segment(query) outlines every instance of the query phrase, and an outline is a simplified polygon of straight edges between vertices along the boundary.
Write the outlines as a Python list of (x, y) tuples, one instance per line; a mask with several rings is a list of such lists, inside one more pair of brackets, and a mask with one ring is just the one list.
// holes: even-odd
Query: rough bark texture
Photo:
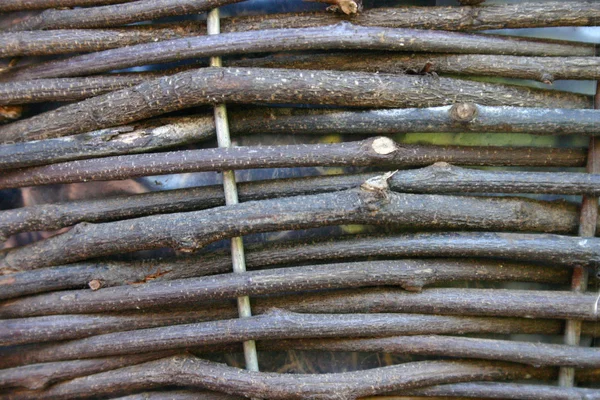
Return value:
[(80, 160), (8, 171), (0, 177), (0, 189), (51, 184), (105, 180), (120, 180), (136, 177), (189, 172), (248, 169), (255, 168), (279, 168), (309, 166), (370, 166), (393, 169), (428, 165), (440, 161), (463, 165), (555, 166), (578, 167), (584, 163), (585, 152), (580, 149), (543, 149), (527, 147), (479, 147), (408, 145), (398, 144), (386, 137), (377, 137), (360, 141), (331, 144), (266, 146), (251, 146), (227, 148), (193, 150), (117, 156), (85, 160)]
[(205, 33), (206, 29), (195, 23), (188, 23), (183, 22), (175, 24), (163, 24), (141, 25), (116, 29), (89, 29), (37, 31), (0, 32), (0, 57), (36, 56), (98, 51), (156, 41), (169, 40), (183, 37), (200, 35)]
[(80, 223), (66, 233), (22, 247), (3, 251), (0, 263), (1, 270), (5, 273), (57, 265), (112, 254), (164, 247), (171, 247), (184, 251), (195, 251), (212, 242), (225, 238), (278, 230), (299, 229), (342, 224), (368, 224), (402, 226), (409, 226), (413, 229), (424, 228), (454, 230), (501, 230), (564, 233), (573, 232), (578, 226), (577, 209), (565, 203), (549, 203), (525, 199), (505, 198), (484, 198), (456, 196), (401, 194), (384, 189), (370, 190), (364, 183), (362, 188), (308, 196), (299, 196), (273, 200), (254, 201), (235, 205), (193, 212), (151, 216), (100, 224)]
[(507, 105), (552, 108), (591, 108), (591, 97), (563, 92), (538, 90), (522, 87), (497, 85), (470, 81), (460, 81), (448, 78), (441, 78), (348, 72), (283, 70), (279, 69), (215, 68), (203, 68), (145, 82), (137, 86), (102, 95), (24, 120), (0, 127), (0, 142), (30, 140), (62, 136), (129, 123), (165, 113), (202, 104), (227, 103), (294, 103), (365, 107), (428, 107), (465, 102), (473, 102), (485, 105)]
[[(595, 267), (600, 263), (598, 240), (590, 238), (585, 241), (567, 236), (500, 233), (480, 233), (432, 233), (389, 236), (337, 237), (329, 241), (295, 241), (246, 247), (246, 262), (248, 268), (283, 265), (287, 266), (301, 263), (340, 260), (364, 259), (368, 257), (488, 257), (541, 263), (555, 275), (558, 281), (569, 274), (567, 270), (560, 271), (548, 265), (572, 267), (577, 265)], [(138, 282), (142, 283), (187, 278), (229, 272), (231, 267), (230, 253), (222, 252), (211, 254), (201, 253), (195, 256), (127, 262), (106, 261), (93, 261), (0, 276), (0, 299), (5, 299), (55, 290), (76, 289), (82, 288), (95, 280), (103, 288)]]
[(27, 10), (43, 9), (52, 8), (71, 7), (94, 6), (112, 4), (127, 2), (129, 0), (8, 0), (4, 3), (0, 4), (0, 12), (20, 11)]
[(93, 28), (123, 25), (134, 22), (151, 20), (169, 16), (173, 16), (204, 12), (228, 4), (235, 3), (242, 0), (138, 0), (121, 4), (107, 5), (88, 8), (81, 8), (62, 10), (48, 9), (39, 14), (18, 22), (8, 28), (9, 31), (19, 31), (49, 29), (80, 28)]
[(59, 60), (18, 69), (14, 69), (7, 73), (3, 79), (22, 80), (87, 75), (136, 66), (177, 61), (194, 58), (240, 54), (282, 51), (351, 49), (358, 50), (411, 51), (449, 53), (473, 53), (507, 55), (550, 56), (581, 56), (590, 54), (572, 43), (513, 37), (484, 35), (454, 32), (420, 30), (397, 28), (363, 27), (344, 22), (333, 26), (312, 28), (278, 29), (253, 32), (238, 32), (176, 39), (151, 43), (146, 43), (77, 56), (64, 60)]
[[(404, 109), (358, 111), (348, 111), (313, 109), (260, 108), (247, 110), (229, 110), (231, 135), (265, 134), (310, 134), (389, 135), (408, 132), (436, 133), (441, 132), (494, 132), (574, 135), (600, 135), (600, 112), (593, 110), (524, 108), (520, 107), (493, 107), (460, 103), (452, 106)], [(214, 121), (212, 115), (199, 114), (187, 117), (163, 118), (61, 138), (10, 144), (0, 145), (0, 167), (6, 169), (48, 164), (79, 159), (144, 152), (184, 145), (204, 140), (214, 136)], [(495, 148), (496, 151), (506, 151), (501, 148)]]
[(195, 387), (222, 391), (243, 396), (274, 399), (323, 399), (348, 400), (403, 389), (407, 389), (438, 384), (478, 380), (494, 380), (526, 377), (530, 370), (513, 364), (464, 361), (425, 361), (361, 371), (315, 375), (299, 374), (283, 374), (247, 371), (188, 356), (179, 356), (81, 378), (57, 385), (44, 392), (16, 392), (6, 398), (11, 400), (44, 398), (63, 399), (75, 397), (84, 398), (100, 395), (116, 395), (168, 385)]
[(595, 196), (600, 195), (600, 175), (585, 173), (543, 172), (502, 171), (489, 171), (457, 167), (441, 161), (425, 168), (412, 170), (398, 171), (389, 180), (390, 187), (396, 192), (421, 193), (533, 193), (558, 194), (583, 194)]
[(228, 66), (248, 67), (338, 70), (388, 73), (419, 73), (423, 72), (458, 75), (503, 77), (536, 80), (550, 84), (555, 80), (568, 79), (587, 79), (594, 80), (600, 78), (600, 61), (595, 57), (528, 57), (502, 56), (478, 54), (451, 55), (437, 54), (410, 54), (378, 52), (366, 52), (360, 56), (355, 53), (318, 53), (294, 55), (280, 54), (259, 58), (251, 58), (229, 61)]
[[(125, 285), (97, 290), (63, 291), (10, 301), (0, 307), (0, 314), (4, 317), (12, 317), (16, 315), (46, 315), (115, 312), (124, 310), (154, 308), (168, 304), (186, 304), (231, 299), (243, 296), (255, 296), (315, 290), (377, 286), (399, 286), (408, 291), (420, 291), (426, 285), (468, 280), (474, 276), (477, 281), (515, 281), (549, 283), (565, 283), (567, 274), (557, 274), (555, 270), (490, 261), (416, 260), (398, 260), (394, 261), (376, 261), (296, 267), (240, 273), (232, 273), (199, 278), (193, 278), (150, 283), (138, 286)], [(0, 344), (6, 346), (19, 344), (68, 339), (70, 335), (81, 334), (68, 330), (63, 332), (64, 326), (53, 327), (59, 330), (58, 336), (53, 335), (49, 325), (44, 324), (43, 329), (34, 321), (20, 325), (16, 319), (0, 323)], [(591, 296), (579, 298), (582, 303), (592, 303)]]

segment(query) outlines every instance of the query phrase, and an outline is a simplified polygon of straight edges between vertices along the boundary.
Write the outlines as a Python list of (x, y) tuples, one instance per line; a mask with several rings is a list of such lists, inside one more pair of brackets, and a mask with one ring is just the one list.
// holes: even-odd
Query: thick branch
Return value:
[(563, 194), (577, 195), (582, 194), (594, 196), (600, 195), (600, 175), (584, 173), (501, 171), (489, 171), (456, 167), (445, 162), (441, 162), (422, 169), (399, 171), (392, 176), (389, 181), (390, 186), (394, 191), (414, 193), (526, 193)]
[(529, 88), (497, 85), (471, 81), (458, 81), (453, 79), (349, 72), (284, 70), (280, 69), (203, 68), (145, 82), (137, 86), (102, 95), (27, 119), (0, 127), (1, 142), (22, 141), (62, 136), (129, 123), (165, 113), (201, 104), (220, 103), (293, 103), (372, 107), (427, 107), (465, 102), (473, 102), (485, 105), (505, 105), (552, 108), (591, 108), (591, 99), (587, 96), (563, 92), (536, 90)]
[(4, 3), (0, 4), (0, 12), (5, 12), (29, 10), (54, 8), (71, 7), (94, 6), (127, 2), (129, 0), (6, 0)]
[(524, 147), (477, 147), (410, 145), (398, 144), (386, 137), (377, 137), (361, 141), (332, 144), (264, 146), (251, 146), (228, 148), (192, 150), (118, 156), (74, 161), (7, 171), (0, 178), (0, 189), (60, 183), (129, 179), (135, 177), (191, 172), (261, 168), (280, 168), (308, 166), (371, 166), (394, 169), (428, 165), (441, 161), (464, 165), (557, 166), (571, 167), (580, 166), (584, 163), (584, 152), (580, 149), (544, 149)]
[[(229, 110), (231, 133), (236, 135), (261, 134), (356, 134), (360, 135), (391, 134), (410, 132), (492, 132), (548, 134), (576, 134), (595, 135), (600, 134), (600, 112), (594, 110), (546, 109), (514, 107), (493, 107), (460, 103), (450, 106), (429, 108), (358, 111), (341, 111), (314, 109), (261, 108), (248, 110)], [(59, 138), (4, 145), (0, 145), (0, 167), (6, 169), (49, 164), (72, 160), (151, 151), (188, 144), (206, 139), (214, 135), (214, 116), (201, 114), (196, 116), (160, 119), (71, 136), (67, 139)], [(516, 151), (516, 149), (506, 150), (497, 147), (495, 151)]]
[(68, 59), (53, 61), (20, 69), (12, 69), (3, 79), (23, 80), (87, 75), (136, 66), (185, 60), (195, 58), (229, 55), (281, 51), (353, 49), (358, 50), (412, 51), (427, 52), (543, 56), (582, 56), (581, 48), (567, 42), (548, 42), (541, 39), (536, 39), (439, 31), (418, 30), (398, 28), (363, 27), (345, 22), (331, 26), (312, 28), (282, 29), (267, 30), (255, 32), (238, 32), (213, 35), (181, 38), (158, 42), (146, 43), (76, 56)]
[(20, 31), (46, 29), (85, 28), (96, 28), (100, 27), (124, 25), (129, 23), (156, 19), (164, 17), (198, 13), (228, 4), (235, 3), (242, 0), (139, 0), (126, 3), (93, 7), (62, 10), (48, 9), (39, 14), (18, 22), (7, 29), (11, 31)]
[[(410, 291), (419, 291), (427, 285), (473, 279), (483, 281), (516, 281), (550, 283), (565, 283), (567, 274), (557, 274), (556, 270), (490, 261), (485, 262), (442, 260), (396, 260), (392, 261), (376, 261), (296, 267), (240, 273), (234, 273), (203, 277), (150, 283), (138, 286), (125, 285), (93, 291), (87, 290), (51, 293), (10, 301), (0, 307), (0, 315), (4, 318), (25, 315), (47, 315), (92, 313), (154, 308), (168, 304), (186, 304), (231, 299), (238, 297), (316, 290), (378, 286), (398, 286)], [(64, 326), (59, 327), (59, 336), (52, 335), (46, 323), (41, 330), (39, 323), (26, 321), (24, 325), (20, 325), (17, 320), (0, 321), (0, 344), (5, 346), (43, 341), (62, 340), (81, 333), (65, 330)], [(591, 305), (595, 299), (591, 296), (573, 298), (581, 303)]]
[[(363, 259), (369, 257), (487, 257), (542, 263), (550, 270), (549, 264), (571, 267), (579, 265), (594, 267), (600, 263), (600, 253), (598, 239), (589, 238), (585, 243), (578, 238), (565, 236), (498, 233), (429, 233), (396, 236), (338, 237), (330, 241), (269, 243), (265, 245), (246, 247), (246, 267), (251, 268), (278, 265), (291, 265), (308, 262)], [(104, 288), (128, 283), (180, 279), (229, 272), (231, 267), (229, 253), (201, 254), (196, 256), (132, 262), (96, 261), (23, 272), (0, 277), (0, 300), (49, 291), (82, 288), (94, 281)], [(569, 270), (561, 272), (554, 270), (558, 282)]]
[[(483, 7), (413, 7), (377, 8), (366, 10), (350, 17), (323, 12), (290, 13), (284, 14), (267, 14), (236, 18), (227, 18), (222, 21), (222, 32), (245, 31), (249, 30), (312, 27), (336, 24), (342, 19), (350, 20), (355, 24), (367, 26), (380, 26), (402, 28), (437, 29), (446, 30), (479, 30), (513, 28), (525, 28), (559, 26), (596, 26), (600, 17), (600, 6), (594, 2), (569, 1), (568, 3), (559, 1), (541, 3), (535, 2), (528, 2), (512, 4), (500, 4)], [(72, 13), (64, 17), (70, 27), (82, 27), (86, 25), (76, 23)], [(110, 26), (119, 25), (119, 20), (111, 15), (110, 20), (99, 26)], [(25, 22), (24, 25), (31, 25), (46, 17), (40, 17), (32, 22)], [(48, 23), (44, 29), (54, 29)], [(37, 27), (29, 27), (26, 29), (37, 29)]]
[(346, 400), (398, 390), (447, 383), (477, 380), (511, 379), (527, 377), (529, 370), (512, 364), (481, 362), (455, 361), (423, 361), (361, 371), (315, 375), (299, 374), (286, 374), (251, 372), (187, 356), (179, 356), (76, 379), (56, 385), (44, 392), (17, 392), (6, 398), (12, 400), (45, 398), (62, 399), (125, 394), (135, 390), (141, 390), (168, 385), (197, 387), (245, 396), (274, 399), (325, 399)]
[(548, 203), (532, 200), (509, 198), (480, 198), (476, 197), (403, 194), (394, 193), (387, 190), (370, 191), (367, 187), (331, 193), (249, 202), (237, 205), (184, 213), (150, 216), (100, 224), (81, 223), (66, 233), (22, 247), (8, 250), (3, 253), (0, 267), (5, 273), (56, 265), (112, 254), (164, 247), (171, 247), (185, 251), (193, 251), (217, 240), (254, 233), (279, 230), (296, 229), (345, 224), (382, 224), (398, 226), (409, 226), (413, 229), (427, 227), (432, 229), (461, 230), (465, 229), (490, 230), (533, 231), (565, 233), (574, 231), (578, 225), (577, 209), (563, 203)]
[(391, 73), (408, 73), (434, 72), (442, 74), (490, 76), (538, 80), (547, 83), (562, 79), (598, 79), (600, 75), (600, 62), (597, 57), (523, 57), (476, 54), (471, 55), (417, 54), (408, 55), (400, 53), (378, 52), (369, 52), (358, 58), (356, 53), (325, 53), (292, 55), (280, 54), (259, 58), (251, 58), (229, 61), (228, 66), (274, 68), (315, 69)]

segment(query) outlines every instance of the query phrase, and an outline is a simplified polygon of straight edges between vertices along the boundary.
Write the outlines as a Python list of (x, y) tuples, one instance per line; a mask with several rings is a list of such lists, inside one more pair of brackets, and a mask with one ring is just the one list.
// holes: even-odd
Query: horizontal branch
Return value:
[[(600, 135), (600, 111), (593, 110), (525, 108), (521, 107), (494, 107), (459, 103), (452, 106), (425, 108), (355, 111), (312, 109), (261, 108), (246, 110), (229, 109), (231, 133), (235, 135), (264, 134), (307, 134), (390, 135), (399, 133), (480, 132), (551, 134), (569, 135), (573, 134)], [(164, 118), (113, 128), (109, 128), (68, 137), (11, 144), (0, 145), (0, 168), (7, 169), (49, 164), (80, 159), (146, 152), (194, 143), (214, 136), (214, 122), (212, 114), (202, 114), (185, 117)], [(497, 147), (495, 151), (516, 151), (516, 149), (506, 150)], [(403, 124), (398, 125), (397, 120), (402, 120)]]
[[(412, 6), (388, 8), (377, 8), (365, 10), (358, 14), (350, 16), (321, 12), (270, 14), (233, 18), (225, 18), (222, 22), (222, 32), (326, 26), (338, 23), (341, 19), (350, 20), (357, 25), (408, 28), (451, 30), (481, 30), (511, 28), (525, 28), (559, 26), (599, 26), (600, 8), (596, 2), (571, 1), (567, 3), (560, 1), (552, 1), (542, 4), (535, 2), (526, 2), (514, 4), (499, 4), (482, 7), (418, 7)], [(51, 18), (42, 28), (47, 29), (67, 28), (67, 26), (52, 23), (52, 15), (38, 17), (34, 20), (16, 26), (11, 30), (39, 29), (36, 23), (44, 23), (44, 19)], [(59, 13), (69, 27), (88, 27), (85, 20), (80, 24), (72, 13)], [(109, 15), (100, 26), (113, 26), (123, 24), (115, 14), (122, 14), (122, 10), (115, 10), (114, 15)], [(170, 7), (156, 12), (168, 13), (174, 7)], [(195, 9), (188, 13), (196, 13)]]
[(379, 168), (398, 169), (419, 166), (426, 166), (436, 162), (447, 162), (460, 165), (509, 166), (551, 166), (578, 167), (585, 163), (585, 151), (581, 149), (545, 149), (526, 147), (479, 147), (408, 145), (399, 144), (386, 137), (376, 137), (360, 141), (329, 144), (262, 146), (249, 146), (229, 148), (189, 150), (157, 153), (126, 155), (74, 161), (7, 171), (0, 177), (0, 189), (52, 184), (94, 181), (120, 180), (136, 177), (192, 172), (247, 169), (256, 168), (295, 168), (303, 166), (373, 166)]
[(102, 95), (56, 109), (24, 120), (0, 127), (0, 142), (31, 140), (69, 135), (133, 122), (169, 112), (202, 104), (225, 103), (294, 103), (365, 107), (428, 107), (452, 104), (459, 102), (472, 102), (484, 105), (506, 105), (551, 108), (591, 108), (591, 97), (570, 93), (491, 84), (442, 78), (349, 72), (284, 70), (280, 69), (205, 68), (185, 72), (145, 82), (137, 86)]
[(116, 395), (163, 386), (178, 386), (197, 387), (245, 396), (274, 399), (304, 399), (308, 398), (346, 400), (398, 390), (447, 383), (477, 380), (522, 379), (530, 372), (527, 368), (519, 367), (513, 364), (465, 361), (424, 361), (360, 371), (325, 374), (287, 374), (252, 372), (188, 356), (178, 356), (76, 379), (56, 385), (44, 392), (16, 392), (11, 396), (7, 396), (8, 400), (46, 398), (61, 399)]
[(360, 188), (330, 193), (248, 202), (237, 205), (190, 212), (151, 216), (100, 224), (80, 223), (68, 232), (23, 247), (5, 250), (1, 255), (0, 269), (5, 273), (58, 265), (112, 254), (164, 247), (170, 247), (185, 251), (195, 251), (214, 241), (253, 233), (346, 224), (364, 224), (409, 226), (413, 229), (426, 228), (442, 230), (501, 230), (556, 233), (571, 233), (578, 227), (578, 213), (576, 207), (563, 203), (551, 203), (526, 199), (403, 194), (395, 193), (385, 189), (370, 190), (371, 186), (368, 182)]
[(440, 162), (424, 168), (412, 170), (398, 171), (389, 180), (390, 187), (396, 192), (421, 193), (533, 193), (578, 195), (585, 194), (598, 197), (600, 193), (600, 174), (548, 172), (498, 171), (490, 171), (457, 167), (444, 162)]
[(0, 12), (4, 12), (46, 9), (51, 8), (74, 7), (94, 6), (121, 3), (127, 2), (129, 0), (8, 0), (0, 5)]
[[(375, 257), (486, 257), (542, 263), (548, 271), (554, 269), (558, 282), (563, 274), (569, 274), (569, 270), (558, 271), (549, 265), (558, 265), (566, 267), (581, 266), (596, 267), (600, 262), (599, 239), (589, 238), (584, 242), (577, 238), (568, 236), (478, 232), (474, 233), (432, 233), (389, 236), (339, 237), (329, 241), (290, 241), (246, 247), (246, 263), (248, 268), (339, 260), (351, 260)], [(122, 285), (132, 282), (142, 282), (180, 279), (227, 272), (231, 270), (230, 254), (224, 252), (211, 254), (201, 253), (194, 256), (129, 262), (115, 261), (94, 261), (36, 270), (0, 276), (0, 300), (49, 291), (84, 288), (93, 282), (103, 288)]]
[(446, 53), (463, 53), (536, 56), (583, 56), (582, 52), (590, 55), (587, 47), (582, 48), (571, 43), (518, 37), (485, 35), (455, 32), (422, 30), (399, 28), (367, 27), (343, 22), (332, 26), (311, 28), (279, 29), (271, 29), (262, 31), (236, 32), (213, 35), (180, 38), (165, 41), (145, 43), (93, 53), (80, 55), (62, 60), (57, 60), (12, 70), (3, 76), (3, 80), (23, 80), (87, 75), (149, 64), (164, 63), (204, 57), (284, 51), (349, 49), (358, 50), (412, 51)]
[[(409, 291), (420, 291), (423, 287), (431, 284), (470, 280), (483, 281), (514, 281), (565, 284), (568, 280), (568, 274), (541, 267), (519, 265), (494, 261), (406, 260), (375, 261), (295, 267), (239, 273), (235, 273), (150, 283), (137, 286), (127, 285), (95, 290), (63, 291), (14, 300), (0, 306), (0, 315), (4, 318), (25, 315), (47, 315), (92, 313), (154, 308), (168, 304), (188, 304), (230, 299), (243, 296), (256, 296), (317, 290), (379, 286), (398, 286)], [(58, 327), (61, 337), (50, 334), (50, 325), (28, 320), (23, 326), (15, 319), (0, 322), (0, 345), (4, 346), (66, 339), (71, 335), (79, 335), (82, 333), (65, 330), (64, 325)], [(581, 303), (592, 305), (595, 298), (591, 296), (574, 298)]]
[(164, 17), (199, 13), (228, 4), (235, 3), (242, 0), (138, 0), (124, 3), (85, 8), (79, 8), (62, 10), (50, 9), (16, 23), (9, 27), (7, 31), (21, 31), (47, 29), (82, 28), (95, 28), (107, 26), (115, 26), (128, 24), (133, 22), (146, 21)]
[(600, 76), (600, 60), (596, 57), (523, 57), (476, 54), (449, 55), (441, 54), (410, 54), (383, 52), (365, 52), (361, 58), (354, 53), (315, 53), (294, 55), (280, 54), (259, 58), (250, 58), (228, 61), (228, 66), (234, 67), (284, 68), (322, 70), (332, 70), (393, 73), (397, 74), (426, 72), (442, 74), (487, 76), (537, 80), (549, 84), (562, 79), (597, 80)]
[(300, 339), (304, 338), (381, 337), (400, 335), (463, 334), (473, 332), (500, 333), (488, 330), (494, 323), (488, 324), (475, 319), (462, 316), (451, 316), (416, 314), (375, 313), (363, 314), (301, 314), (280, 310), (272, 310), (259, 316), (160, 327), (128, 331), (108, 333), (76, 340), (30, 345), (6, 347), (0, 351), (2, 357), (0, 364), (3, 368), (54, 361), (69, 360), (142, 353), (152, 348), (154, 352), (195, 347), (212, 347), (216, 345), (238, 343), (248, 340)]

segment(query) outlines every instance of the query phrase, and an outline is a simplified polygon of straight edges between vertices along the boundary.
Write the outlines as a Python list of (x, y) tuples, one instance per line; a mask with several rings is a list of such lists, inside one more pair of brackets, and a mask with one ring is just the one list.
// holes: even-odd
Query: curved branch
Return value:
[[(542, 263), (549, 270), (548, 265), (561, 265), (566, 267), (581, 266), (597, 267), (600, 262), (599, 239), (590, 238), (584, 243), (578, 238), (566, 236), (501, 233), (432, 233), (392, 236), (338, 237), (331, 241), (305, 242), (294, 241), (246, 247), (247, 268), (253, 268), (278, 265), (291, 265), (308, 262), (363, 259), (369, 257), (486, 257)], [(230, 272), (230, 255), (226, 253), (201, 254), (197, 256), (130, 262), (101, 261), (67, 265), (0, 276), (0, 300), (49, 291), (82, 288), (94, 282), (104, 288), (135, 282), (160, 281), (186, 278)], [(562, 274), (568, 274), (568, 270), (561, 272), (554, 270), (559, 281)]]
[(533, 193), (583, 195), (600, 196), (600, 175), (587, 173), (494, 171), (460, 168), (441, 161), (425, 168), (413, 170), (398, 171), (388, 181), (391, 189), (398, 192), (419, 193)]
[(364, 224), (409, 226), (413, 229), (426, 227), (434, 229), (459, 230), (463, 229), (529, 231), (565, 233), (574, 231), (578, 225), (577, 209), (564, 203), (548, 203), (526, 199), (402, 194), (392, 192), (388, 190), (371, 190), (368, 183), (362, 187), (339, 192), (242, 203), (238, 205), (184, 213), (150, 216), (100, 224), (81, 223), (66, 233), (22, 247), (3, 251), (0, 268), (4, 273), (51, 266), (112, 254), (164, 247), (171, 247), (185, 251), (195, 251), (212, 242), (229, 237), (276, 230), (296, 229), (345, 224)]
[(425, 72), (442, 74), (487, 76), (537, 80), (549, 84), (555, 80), (568, 79), (590, 79), (595, 80), (600, 77), (600, 62), (597, 57), (523, 57), (476, 54), (449, 55), (441, 54), (410, 54), (383, 52), (365, 52), (363, 57), (359, 57), (355, 53), (342, 53), (280, 54), (259, 58), (251, 58), (229, 61), (228, 66), (249, 67), (355, 71), (389, 73), (418, 73)]
[(205, 68), (185, 72), (145, 82), (137, 86), (102, 95), (56, 109), (25, 120), (0, 127), (0, 142), (22, 141), (63, 136), (129, 123), (169, 112), (202, 104), (223, 103), (293, 103), (370, 107), (427, 107), (465, 102), (472, 102), (488, 105), (507, 105), (552, 108), (591, 108), (591, 97), (565, 92), (537, 90), (529, 88), (497, 85), (471, 81), (460, 81), (448, 78), (440, 78), (349, 72), (284, 70), (280, 69)]
[(81, 8), (62, 10), (48, 9), (39, 14), (18, 22), (8, 28), (9, 31), (21, 31), (45, 29), (83, 28), (96, 28), (100, 27), (124, 25), (129, 23), (156, 19), (169, 16), (174, 16), (204, 12), (224, 5), (238, 2), (243, 0), (138, 0), (120, 4), (108, 5), (86, 8)]
[(582, 56), (581, 48), (572, 45), (572, 43), (525, 38), (474, 34), (454, 32), (419, 30), (396, 28), (366, 27), (343, 22), (332, 26), (311, 28), (275, 29), (253, 32), (236, 32), (213, 35), (181, 38), (165, 41), (146, 43), (77, 56), (63, 60), (52, 61), (19, 69), (13, 69), (3, 76), (3, 80), (23, 80), (87, 75), (142, 65), (164, 63), (204, 57), (283, 51), (352, 49), (359, 50), (411, 51), (449, 53), (473, 53), (507, 55), (546, 56)]
[(261, 168), (279, 168), (309, 166), (371, 166), (394, 169), (428, 165), (441, 161), (465, 165), (556, 166), (581, 166), (585, 159), (585, 152), (580, 149), (543, 149), (527, 147), (474, 147), (413, 145), (398, 144), (386, 137), (376, 137), (360, 141), (331, 144), (265, 146), (251, 146), (215, 149), (206, 149), (118, 156), (74, 161), (7, 171), (0, 178), (0, 189), (60, 183), (68, 183), (107, 180), (119, 180), (145, 176), (191, 172)]
[[(491, 262), (440, 260), (397, 260), (393, 261), (376, 261), (296, 267), (203, 277), (150, 283), (139, 286), (120, 286), (93, 291), (85, 290), (52, 293), (14, 300), (0, 307), (0, 315), (4, 318), (25, 315), (47, 315), (92, 313), (154, 308), (168, 304), (186, 304), (231, 299), (243, 296), (256, 296), (317, 290), (379, 286), (398, 286), (409, 291), (419, 291), (427, 285), (474, 279), (478, 281), (516, 281), (550, 283), (566, 283), (569, 275), (537, 267)], [(40, 324), (32, 321), (21, 326), (17, 320), (0, 321), (0, 345), (4, 346), (65, 339), (82, 333), (67, 330), (61, 325), (59, 337), (52, 335), (46, 323), (40, 331)], [(574, 298), (583, 303), (593, 304), (592, 296)]]
[(274, 399), (341, 399), (346, 400), (398, 390), (440, 384), (476, 380), (513, 379), (526, 377), (529, 370), (512, 364), (500, 363), (457, 361), (423, 361), (361, 371), (315, 375), (299, 374), (285, 374), (252, 372), (188, 356), (179, 356), (76, 379), (56, 385), (44, 392), (16, 392), (6, 398), (11, 400), (44, 398), (63, 399), (75, 397), (84, 398), (100, 395), (104, 396), (115, 395), (167, 385), (197, 387), (245, 396)]

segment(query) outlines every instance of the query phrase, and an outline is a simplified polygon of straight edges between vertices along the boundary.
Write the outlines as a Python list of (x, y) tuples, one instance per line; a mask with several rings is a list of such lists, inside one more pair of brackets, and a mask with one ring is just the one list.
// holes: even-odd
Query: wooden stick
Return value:
[(129, 1), (127, 0), (8, 0), (0, 5), (0, 12), (11, 12), (18, 11), (54, 8), (70, 7), (93, 6), (122, 3)]
[(363, 57), (357, 57), (357, 53), (334, 53), (290, 54), (278, 54), (260, 58), (246, 58), (229, 62), (229, 66), (271, 68), (316, 69), (389, 73), (431, 73), (474, 76), (473, 75), (537, 80), (549, 84), (562, 79), (598, 79), (600, 75), (600, 62), (597, 57), (526, 57), (473, 54), (450, 55), (442, 54), (410, 54), (383, 52), (362, 52)]
[(397, 28), (366, 27), (343, 22), (332, 26), (311, 28), (276, 29), (253, 32), (237, 32), (214, 35), (181, 38), (158, 42), (146, 43), (77, 56), (64, 60), (58, 60), (9, 71), (3, 79), (22, 80), (87, 75), (136, 66), (185, 60), (186, 59), (239, 54), (281, 51), (353, 49), (360, 50), (413, 51), (426, 52), (542, 56), (582, 56), (581, 48), (567, 42), (549, 42), (539, 39), (535, 39), (441, 31), (433, 31)]
[[(567, 274), (569, 270), (560, 270), (552, 265), (564, 267), (583, 266), (597, 266), (600, 262), (598, 239), (589, 238), (583, 245), (579, 239), (567, 236), (477, 232), (473, 233), (433, 233), (389, 236), (339, 237), (329, 241), (293, 241), (256, 246), (250, 246), (246, 255), (248, 268), (281, 265), (294, 265), (299, 263), (362, 259), (366, 257), (488, 257), (541, 263), (562, 282), (560, 277)], [(82, 288), (90, 285), (105, 288), (135, 282), (144, 283), (187, 278), (229, 272), (230, 268), (230, 257), (227, 253), (200, 254), (196, 256), (132, 262), (104, 261), (79, 263), (0, 276), (0, 284), (3, 289), (0, 293), (0, 299), (5, 299), (50, 291)]]
[(584, 163), (584, 153), (579, 149), (536, 149), (528, 147), (513, 148), (505, 147), (454, 147), (407, 145), (397, 144), (387, 137), (376, 137), (360, 141), (337, 144), (259, 146), (236, 147), (223, 149), (206, 149), (117, 156), (68, 162), (8, 171), (0, 177), (0, 189), (61, 183), (127, 179), (135, 177), (190, 172), (260, 168), (277, 168), (311, 166), (374, 166), (380, 168), (403, 168), (428, 165), (442, 161), (465, 165), (555, 166), (578, 167)]
[(512, 198), (480, 198), (476, 197), (400, 194), (384, 189), (369, 189), (385, 183), (379, 180), (373, 185), (369, 180), (358, 189), (313, 195), (250, 202), (207, 210), (145, 217), (101, 224), (80, 223), (66, 233), (22, 247), (6, 250), (1, 254), (0, 269), (5, 273), (63, 264), (113, 254), (163, 247), (171, 247), (185, 251), (197, 250), (214, 241), (244, 234), (289, 229), (296, 229), (345, 224), (382, 224), (400, 226), (409, 225), (413, 228), (500, 230), (564, 233), (571, 232), (577, 227), (577, 210), (570, 205)]
[(232, 68), (206, 68), (176, 74), (171, 76), (145, 82), (137, 86), (98, 96), (17, 122), (0, 127), (0, 142), (31, 140), (63, 136), (129, 123), (169, 112), (202, 104), (221, 103), (294, 103), (365, 107), (427, 107), (451, 104), (458, 102), (473, 102), (485, 105), (507, 105), (552, 108), (590, 108), (592, 103), (590, 97), (576, 94), (532, 89), (442, 78), (346, 72)]

